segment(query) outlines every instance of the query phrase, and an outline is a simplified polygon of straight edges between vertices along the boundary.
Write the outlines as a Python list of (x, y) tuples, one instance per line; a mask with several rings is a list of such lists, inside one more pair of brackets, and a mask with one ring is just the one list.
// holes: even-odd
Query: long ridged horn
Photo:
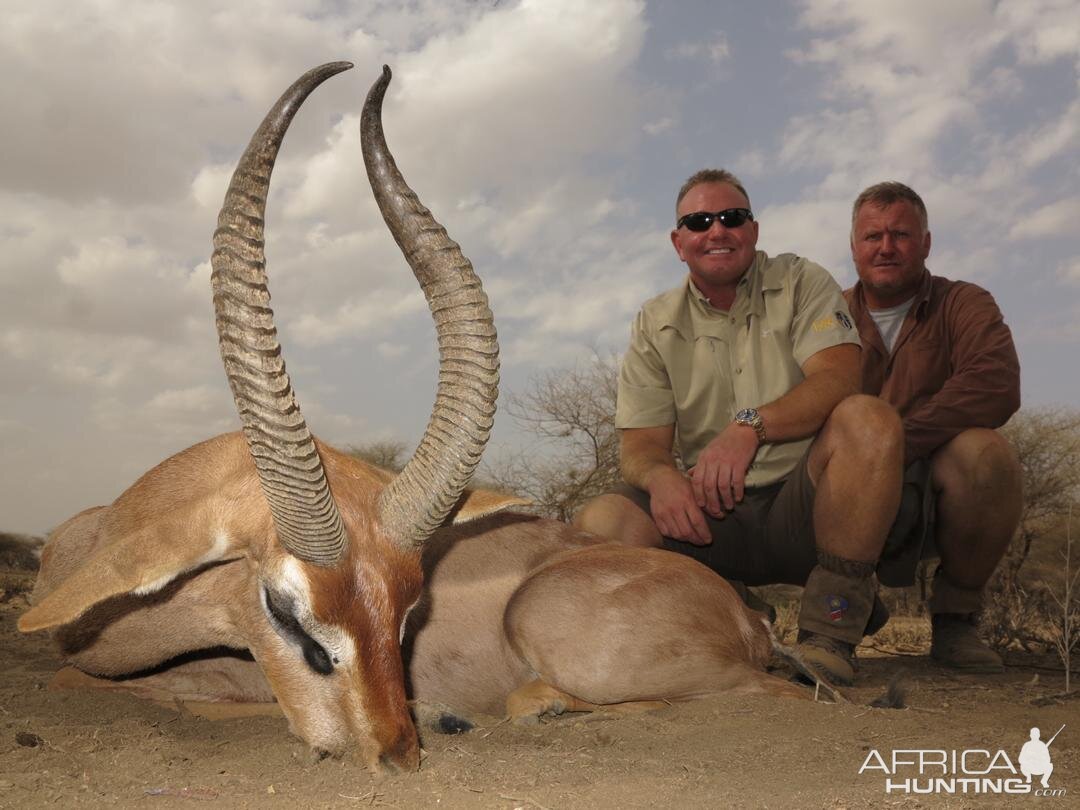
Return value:
[(422, 543), (447, 517), (474, 472), (491, 430), (498, 391), (499, 369), (497, 337), (487, 298), (469, 260), (404, 181), (386, 144), (381, 121), (381, 105), (392, 74), (387, 66), (366, 97), (361, 120), (362, 147), (369, 180), (382, 215), (421, 286), (435, 321), (440, 358), (439, 382), (433, 412), (424, 435), (412, 458), (379, 499), (379, 517), (382, 528), (403, 547), (413, 547)]
[(280, 542), (296, 558), (322, 565), (332, 565), (342, 554), (348, 540), (310, 431), (300, 412), (282, 358), (268, 293), (264, 248), (264, 215), (270, 178), (282, 139), (300, 105), (321, 82), (353, 66), (347, 62), (334, 62), (309, 70), (281, 96), (254, 134), (238, 164), (228, 188), (213, 239), (212, 287), (221, 356)]

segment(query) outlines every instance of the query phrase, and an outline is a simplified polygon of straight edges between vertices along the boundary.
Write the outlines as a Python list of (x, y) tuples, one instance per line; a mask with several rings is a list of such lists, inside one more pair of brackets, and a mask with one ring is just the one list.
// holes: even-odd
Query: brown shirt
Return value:
[(1020, 407), (1020, 366), (1011, 334), (991, 293), (974, 284), (932, 276), (928, 271), (902, 326), (891, 354), (885, 347), (877, 327), (869, 314), (860, 283), (844, 292), (862, 342), (862, 386), (864, 393), (880, 396), (898, 409), (905, 427), (905, 461), (926, 457), (964, 430), (975, 427), (998, 428)]

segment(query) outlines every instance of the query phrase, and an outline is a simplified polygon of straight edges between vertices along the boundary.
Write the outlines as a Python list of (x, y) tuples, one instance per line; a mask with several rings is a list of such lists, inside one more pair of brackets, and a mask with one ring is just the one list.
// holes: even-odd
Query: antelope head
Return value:
[(444, 521), (462, 522), (521, 501), (483, 493), (462, 497), (489, 435), (497, 397), (498, 346), (487, 299), (469, 261), (406, 184), (385, 144), (380, 115), (391, 72), (386, 67), (366, 98), (361, 121), (362, 148), (369, 178), (382, 215), (421, 285), (435, 321), (440, 357), (438, 390), (431, 420), (412, 458), (396, 477), (335, 451), (311, 436), (287, 376), (269, 302), (264, 251), (264, 214), (271, 172), (284, 134), (302, 102), (322, 81), (352, 66), (341, 61), (312, 69), (293, 84), (268, 113), (241, 157), (226, 194), (214, 238), (212, 288), (222, 359), (243, 427), (243, 440), (235, 434), (205, 442), (161, 463), (132, 486), (100, 516), (101, 548), (74, 574), (19, 620), (22, 631), (64, 626), (111, 597), (147, 597), (183, 576), (230, 558), (242, 566), (236, 591), (208, 596), (207, 626), (222, 622), (221, 638), (243, 640), (264, 670), (295, 733), (319, 751), (339, 754), (355, 743), (361, 760), (373, 767), (417, 769), (420, 749), (406, 703), (400, 643), (405, 618), (423, 586), (420, 558), (424, 542)]
[[(430, 423), (412, 458), (394, 480), (381, 479), (377, 472), (346, 462), (313, 439), (296, 403), (281, 355), (267, 292), (262, 232), (269, 177), (283, 134), (300, 103), (321, 81), (349, 66), (336, 62), (310, 71), (286, 92), (265, 119), (240, 160), (225, 198), (214, 240), (212, 285), (222, 358), (272, 520), (267, 544), (257, 553), (259, 600), (271, 627), (283, 643), (262, 651), (262, 663), (295, 727), (313, 744), (336, 752), (351, 735), (367, 761), (414, 769), (419, 763), (417, 736), (406, 707), (399, 636), (407, 613), (419, 596), (422, 580), (420, 553), (423, 542), (448, 518), (475, 469), (492, 426), (498, 382), (498, 346), (487, 299), (469, 261), (405, 183), (384, 140), (380, 109), (391, 75), (388, 67), (369, 92), (361, 117), (362, 148), (369, 179), (383, 217), (422, 287), (436, 325), (440, 362), (438, 391)], [(306, 670), (297, 673), (296, 654), (302, 655)]]

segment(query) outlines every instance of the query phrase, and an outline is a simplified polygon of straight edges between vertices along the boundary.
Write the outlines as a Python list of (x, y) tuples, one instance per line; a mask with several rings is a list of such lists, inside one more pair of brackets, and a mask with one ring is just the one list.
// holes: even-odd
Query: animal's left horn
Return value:
[(392, 73), (386, 66), (367, 96), (361, 119), (362, 147), (370, 183), (385, 220), (423, 290), (436, 325), (440, 359), (439, 383), (432, 416), (418, 448), (399, 476), (384, 490), (379, 503), (379, 518), (383, 530), (405, 548), (421, 544), (447, 517), (474, 472), (491, 430), (498, 391), (499, 369), (497, 338), (488, 301), (470, 262), (405, 182), (385, 142), (381, 119), (381, 105)]
[(221, 356), (279, 538), (286, 549), (298, 558), (321, 565), (332, 565), (341, 555), (348, 539), (325, 476), (323, 466), (310, 432), (300, 412), (284, 364), (269, 302), (264, 249), (264, 215), (270, 177), (285, 132), (304, 99), (324, 80), (353, 66), (347, 62), (334, 62), (309, 70), (282, 95), (254, 134), (238, 164), (225, 197), (214, 238), (212, 285)]

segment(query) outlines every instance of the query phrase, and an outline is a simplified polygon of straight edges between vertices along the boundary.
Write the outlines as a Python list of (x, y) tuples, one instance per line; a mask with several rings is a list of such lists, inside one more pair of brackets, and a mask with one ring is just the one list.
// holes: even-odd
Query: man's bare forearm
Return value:
[(780, 398), (757, 408), (766, 429), (767, 442), (795, 440), (811, 436), (818, 432), (835, 407), (846, 397), (860, 393), (860, 348), (852, 344), (846, 344), (821, 351), (809, 358), (804, 365), (805, 379)]
[(624, 480), (630, 485), (649, 492), (657, 476), (679, 474), (672, 451), (672, 446), (674, 435), (674, 426), (662, 426), (664, 427), (627, 429), (620, 431), (620, 469)]

